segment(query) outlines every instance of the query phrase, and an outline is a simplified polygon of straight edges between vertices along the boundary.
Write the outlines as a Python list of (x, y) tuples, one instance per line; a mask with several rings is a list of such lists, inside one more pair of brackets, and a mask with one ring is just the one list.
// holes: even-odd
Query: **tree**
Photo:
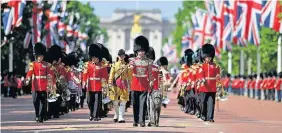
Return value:
[(183, 34), (185, 29), (184, 24), (188, 22), (192, 23), (191, 17), (191, 13), (195, 12), (196, 10), (195, 6), (200, 8), (205, 9), (204, 2), (205, 1), (183, 1), (182, 8), (179, 8), (177, 13), (175, 14), (176, 22), (176, 28), (174, 32), (173, 33), (174, 41), (173, 39), (174, 45), (175, 43), (177, 48), (178, 54), (179, 55), (181, 55), (181, 43)]

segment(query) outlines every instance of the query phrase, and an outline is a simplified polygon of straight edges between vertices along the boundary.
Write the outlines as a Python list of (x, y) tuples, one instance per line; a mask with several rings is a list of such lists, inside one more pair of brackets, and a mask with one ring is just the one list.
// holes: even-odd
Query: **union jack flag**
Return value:
[(13, 15), (13, 9), (5, 8), (3, 14), (2, 19), (4, 30), (5, 35), (11, 34), (10, 33), (12, 25), (13, 17), (14, 13)]
[(240, 21), (242, 21), (242, 28), (241, 25), (235, 25), (241, 28), (238, 29), (241, 29), (241, 33), (238, 32), (238, 37), (241, 37), (245, 39), (249, 42), (258, 46), (260, 43), (260, 38), (259, 33), (260, 29), (261, 11), (261, 6), (262, 8), (261, 1), (259, 0), (252, 0), (248, 1), (238, 1), (238, 14), (242, 15), (239, 17), (237, 17), (237, 22)]
[(192, 35), (191, 34), (192, 30), (189, 28), (188, 30), (188, 27), (185, 27), (185, 29), (184, 33), (182, 37), (181, 50), (182, 48), (181, 52), (181, 56), (185, 55), (184, 54), (184, 51), (189, 48), (192, 49), (193, 49), (192, 43), (193, 43)]
[(18, 27), (20, 26), (22, 22), (23, 10), (26, 4), (26, 1), (25, 0), (22, 0), (18, 1), (12, 1), (8, 2), (8, 5), (12, 8), (13, 8), (14, 11), (13, 24), (14, 27)]
[(205, 10), (198, 9), (195, 14), (192, 14), (193, 30), (193, 39), (197, 39), (198, 40), (194, 40), (194, 47), (200, 47), (206, 43), (207, 41), (211, 41), (213, 36), (212, 28), (213, 28), (211, 19)]
[(278, 32), (282, 33), (282, 22), (279, 21), (278, 14), (282, 12), (282, 7), (278, 0), (272, 0), (270, 1), (262, 1), (262, 9), (261, 18), (261, 22), (263, 26), (271, 28)]

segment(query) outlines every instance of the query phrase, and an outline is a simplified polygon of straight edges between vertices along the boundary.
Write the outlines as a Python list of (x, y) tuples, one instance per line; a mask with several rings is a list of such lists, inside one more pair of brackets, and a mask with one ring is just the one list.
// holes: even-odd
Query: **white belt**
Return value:
[(133, 74), (134, 77), (147, 77), (147, 75), (139, 75)]
[(36, 79), (45, 79), (47, 77), (45, 76), (35, 76)]
[(214, 77), (207, 77), (206, 80), (216, 80), (218, 78)]
[(91, 80), (100, 80), (100, 78), (88, 78)]

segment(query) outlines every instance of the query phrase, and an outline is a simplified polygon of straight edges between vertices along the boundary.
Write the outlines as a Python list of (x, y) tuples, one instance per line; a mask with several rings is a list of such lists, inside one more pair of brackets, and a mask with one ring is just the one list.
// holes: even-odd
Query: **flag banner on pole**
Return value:
[(3, 21), (4, 31), (5, 35), (8, 35), (10, 33), (12, 25), (13, 19), (13, 15), (14, 15), (13, 11), (13, 7), (12, 9), (6, 8), (5, 8), (3, 13), (2, 20)]
[(24, 49), (27, 49), (29, 46), (30, 41), (32, 36), (29, 32), (27, 32), (25, 37), (23, 45)]

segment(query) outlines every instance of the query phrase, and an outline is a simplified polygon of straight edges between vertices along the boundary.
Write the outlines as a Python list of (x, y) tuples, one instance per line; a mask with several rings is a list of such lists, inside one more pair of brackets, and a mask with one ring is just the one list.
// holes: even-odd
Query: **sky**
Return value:
[(136, 9), (136, 8), (141, 10), (158, 9), (161, 11), (163, 19), (164, 18), (173, 18), (175, 13), (177, 13), (178, 9), (179, 7), (180, 9), (182, 5), (182, 1), (178, 0), (170, 1), (162, 1), (158, 0), (158, 1), (139, 0), (139, 2), (133, 0), (129, 1), (122, 1), (114, 0), (108, 1), (110, 0), (102, 1), (103, 0), (98, 1), (94, 0), (96, 1), (90, 1), (91, 6), (95, 8), (95, 9), (94, 13), (101, 17), (110, 17), (115, 9)]

